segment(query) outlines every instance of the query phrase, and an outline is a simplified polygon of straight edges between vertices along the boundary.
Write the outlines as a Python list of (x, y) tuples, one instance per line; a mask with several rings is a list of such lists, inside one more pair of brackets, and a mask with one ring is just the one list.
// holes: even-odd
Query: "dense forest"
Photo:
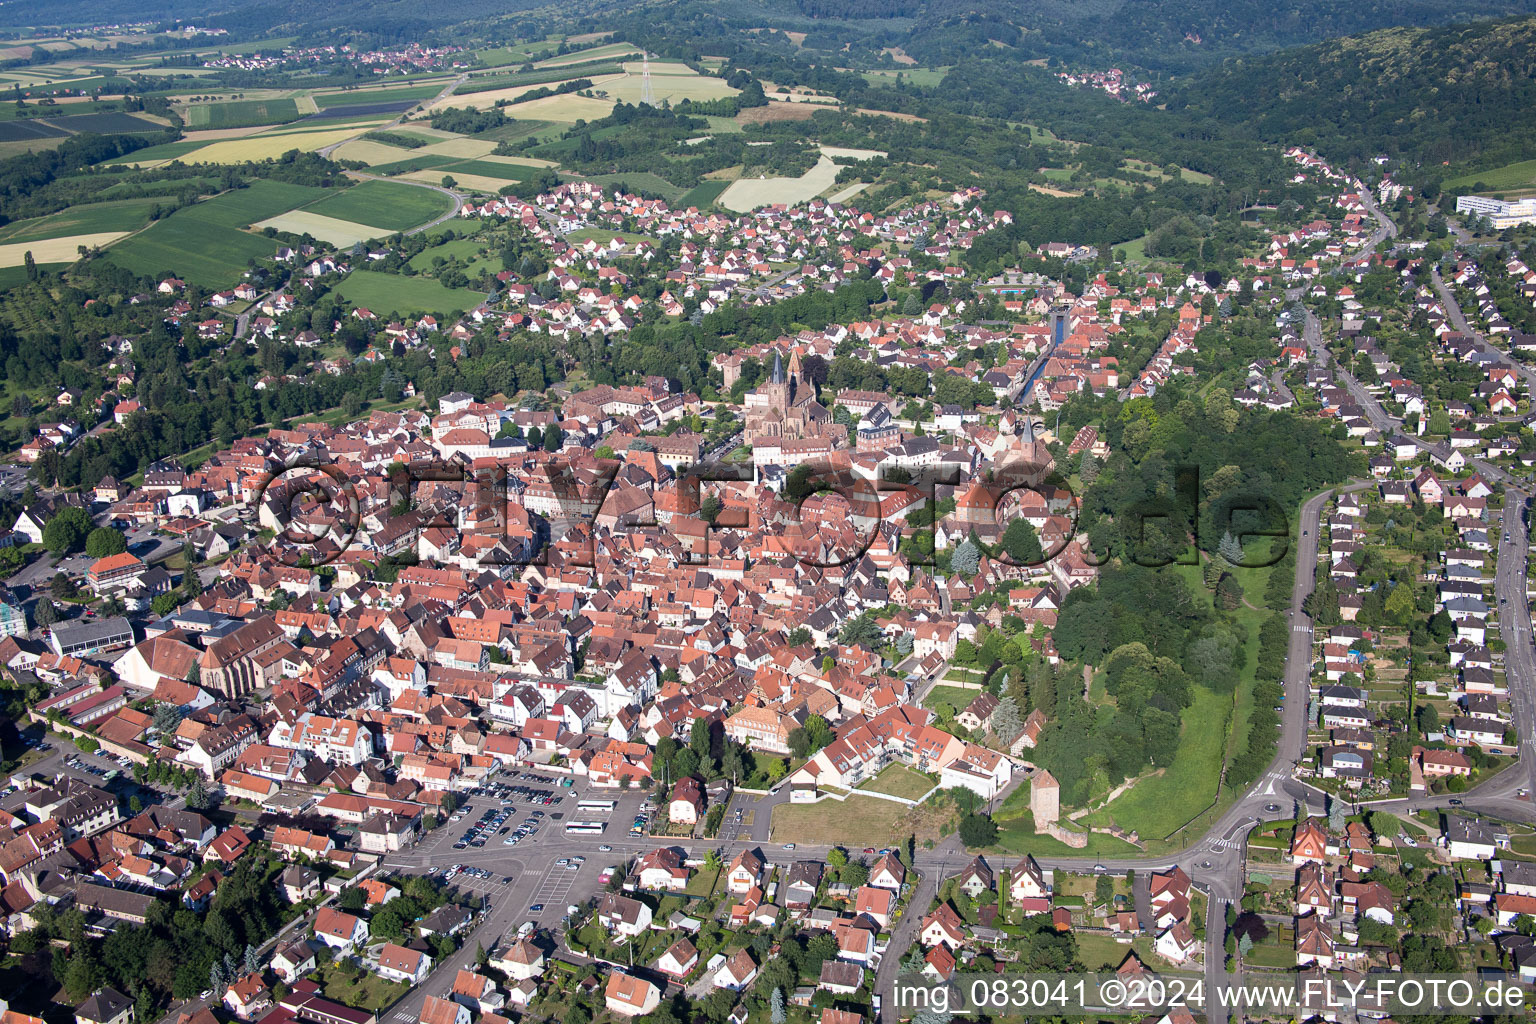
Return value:
[(1237, 127), (1266, 142), (1313, 147), (1335, 161), (1364, 160), (1381, 153), (1424, 165), (1451, 162), (1483, 168), (1528, 158), (1536, 144), (1536, 20), (1527, 18), (1435, 29), (1393, 29), (1230, 62), (1168, 92), (1168, 107), (1207, 121)]

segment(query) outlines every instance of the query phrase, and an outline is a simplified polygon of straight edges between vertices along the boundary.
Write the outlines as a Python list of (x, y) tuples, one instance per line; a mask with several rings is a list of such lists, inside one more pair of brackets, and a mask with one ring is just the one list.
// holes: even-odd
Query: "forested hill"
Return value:
[(1338, 161), (1386, 154), (1427, 165), (1447, 163), (1479, 169), (1527, 158), (1536, 148), (1536, 17), (1430, 29), (1390, 29), (1255, 57), (1232, 60), (1164, 94), (1169, 106), (1231, 126), (1239, 124), (1265, 141), (1316, 147), (1323, 155)]
[[(922, 63), (943, 64), (996, 45), (1019, 49), (1027, 57), (1056, 56), (1072, 59), (1128, 60), (1149, 68), (1179, 69), (1243, 53), (1261, 52), (1394, 26), (1438, 25), (1463, 20), (1532, 13), (1536, 7), (1530, 0), (1158, 0), (1000, 0), (980, 6), (971, 0), (795, 0), (794, 9), (822, 24), (806, 40), (809, 47), (849, 41), (861, 28), (895, 18), (906, 23), (891, 30), (902, 47)], [(739, 9), (740, 0), (725, 0)]]

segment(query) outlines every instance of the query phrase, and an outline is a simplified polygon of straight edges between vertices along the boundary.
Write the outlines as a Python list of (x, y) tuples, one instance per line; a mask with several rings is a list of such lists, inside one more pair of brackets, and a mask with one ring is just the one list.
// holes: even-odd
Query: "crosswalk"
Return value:
[(1216, 838), (1209, 841), (1212, 848), (1220, 850), (1238, 850), (1243, 848), (1243, 842), (1239, 840), (1227, 838)]
[(396, 1010), (391, 1016), (391, 1020), (404, 1021), (410, 1021), (415, 1019), (415, 1015), (406, 1010)]

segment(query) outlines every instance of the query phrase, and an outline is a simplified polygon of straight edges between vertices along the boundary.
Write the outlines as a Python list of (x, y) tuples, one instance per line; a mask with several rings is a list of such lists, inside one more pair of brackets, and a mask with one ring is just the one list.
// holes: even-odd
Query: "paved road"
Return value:
[(1443, 279), (1438, 264), (1431, 267), (1432, 286), (1446, 310), (1448, 319), (1458, 332), (1470, 336), (1480, 350), (1497, 356), (1501, 364), (1513, 368), (1524, 380), (1528, 389), (1536, 394), (1536, 370), (1514, 359), (1507, 353), (1492, 344), (1485, 335), (1471, 327), (1455, 295)]

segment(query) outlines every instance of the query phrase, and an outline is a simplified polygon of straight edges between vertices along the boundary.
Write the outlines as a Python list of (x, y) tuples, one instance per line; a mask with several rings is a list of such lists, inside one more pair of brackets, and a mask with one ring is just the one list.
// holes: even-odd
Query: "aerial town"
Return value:
[[(1536, 466), (1536, 179), (1484, 135), (1463, 154), (1363, 119), (1351, 153), (1323, 98), (1311, 122), (1259, 98), (1222, 25), (1094, 23), (1104, 49), (1030, 46), (1062, 24), (984, 26), (997, 53), (963, 64), (955, 25), (809, 1), (767, 21), (729, 10), (707, 26), (668, 2), (649, 26), (613, 11), (439, 12), (415, 21), (350, 0), (355, 26), (309, 11), (257, 26), (248, 10), (197, 12), (203, 29), (139, 0), (106, 25), (88, 0), (70, 0), (72, 29), (0, 11), (12, 119), (0, 118), (0, 892), (0, 1024), (534, 1024), (946, 1024), (949, 1020), (1380, 1021), (1425, 1012), (1367, 994), (1339, 1003), (1322, 981), (1473, 977), (1484, 1001), (1435, 1007), (1444, 1020), (1515, 1020), (1536, 983), (1536, 674), (1528, 529)], [(1248, 41), (1273, 76), (1294, 76), (1343, 45), (1440, 44), (1452, 30), (1428, 14)], [(1096, 978), (1094, 1000), (987, 1004), (1010, 978)], [(1517, 62), (1536, 19), (1472, 22), (1497, 62)], [(1187, 55), (1160, 63), (1135, 25)], [(1281, 982), (1298, 997), (1253, 1003), (1255, 987)]]

